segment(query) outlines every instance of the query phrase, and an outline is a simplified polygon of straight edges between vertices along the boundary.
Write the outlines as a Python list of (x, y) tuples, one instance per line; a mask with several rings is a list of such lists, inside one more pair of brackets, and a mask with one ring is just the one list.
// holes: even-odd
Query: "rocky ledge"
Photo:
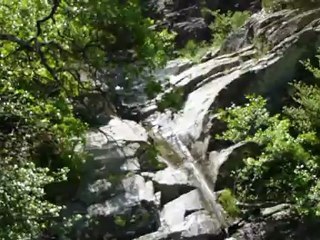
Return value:
[[(169, 63), (167, 68), (161, 71), (173, 87), (165, 91), (170, 92), (177, 88), (183, 89), (185, 103), (179, 112), (158, 112), (157, 103), (162, 97), (163, 93), (151, 101), (138, 103), (141, 118), (139, 123), (118, 118), (111, 119), (108, 124), (88, 133), (87, 149), (92, 155), (92, 160), (88, 162), (82, 184), (75, 202), (70, 205), (71, 212), (76, 212), (94, 217), (96, 221), (93, 225), (83, 223), (77, 229), (76, 236), (80, 239), (108, 239), (111, 235), (119, 239), (159, 240), (163, 239), (272, 239), (303, 239), (308, 239), (315, 239), (305, 226), (287, 217), (288, 206), (270, 206), (258, 207), (258, 217), (253, 220), (230, 219), (217, 201), (218, 191), (230, 184), (229, 172), (241, 164), (236, 156), (248, 145), (244, 144), (223, 148), (212, 141), (212, 133), (219, 127), (215, 123), (215, 115), (218, 108), (241, 102), (245, 93), (257, 93), (269, 96), (276, 105), (278, 93), (287, 82), (295, 78), (299, 61), (311, 56), (320, 43), (320, 8), (304, 12), (289, 10), (268, 14), (262, 11), (253, 15), (243, 28), (231, 35), (220, 49), (208, 53), (197, 65), (184, 60), (175, 60)], [(285, 238), (280, 233), (289, 231)]]

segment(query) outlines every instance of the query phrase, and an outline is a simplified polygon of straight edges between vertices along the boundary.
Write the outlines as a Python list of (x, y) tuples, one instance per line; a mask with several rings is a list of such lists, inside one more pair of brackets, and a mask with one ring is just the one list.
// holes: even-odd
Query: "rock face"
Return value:
[(232, 11), (242, 11), (247, 10), (256, 11), (262, 8), (261, 7), (260, 0), (243, 0), (236, 3), (232, 0), (224, 1), (226, 0), (206, 0), (202, 1), (194, 0), (190, 0), (186, 1), (182, 0), (151, 0), (146, 4), (149, 6), (147, 15), (160, 20), (161, 25), (164, 26), (177, 33), (176, 41), (178, 46), (183, 47), (188, 40), (207, 41), (211, 39), (211, 33), (209, 27), (210, 22), (213, 18), (207, 18), (204, 13), (209, 9), (214, 11), (219, 9), (223, 12)]
[[(78, 239), (124, 239), (154, 240), (167, 239), (211, 239), (218, 240), (227, 238), (226, 228), (231, 228), (224, 211), (216, 199), (216, 192), (232, 184), (228, 175), (230, 171), (241, 165), (238, 156), (245, 145), (241, 144), (219, 150), (210, 140), (214, 131), (218, 127), (215, 123), (215, 115), (218, 108), (241, 102), (245, 93), (257, 93), (269, 96), (272, 101), (277, 102), (277, 92), (295, 77), (299, 61), (313, 55), (320, 42), (320, 8), (305, 12), (298, 12), (289, 10), (268, 14), (263, 11), (253, 15), (244, 28), (230, 36), (216, 54), (208, 54), (200, 64), (193, 64), (189, 61), (177, 60), (170, 62), (167, 68), (154, 74), (162, 84), (165, 75), (173, 87), (165, 91), (170, 92), (176, 87), (183, 89), (186, 99), (181, 110), (176, 113), (157, 111), (156, 101), (161, 99), (163, 92), (153, 100), (141, 102), (135, 107), (143, 106), (139, 111), (141, 124), (132, 121), (113, 118), (105, 125), (94, 131), (88, 133), (87, 149), (92, 155), (92, 160), (88, 162), (77, 200), (81, 211), (95, 218), (97, 226), (83, 223), (77, 230)], [(291, 239), (294, 224), (283, 216), (280, 222), (278, 212), (273, 209), (263, 209), (259, 214), (263, 217), (269, 216), (266, 220), (239, 223), (241, 230), (229, 231), (231, 239), (267, 239), (279, 229), (292, 232), (280, 239)], [(178, 12), (187, 7), (188, 14), (195, 17), (192, 6), (197, 5), (199, 1), (171, 1), (171, 9)], [(158, 1), (158, 8), (162, 11), (167, 10), (166, 1)], [(307, 228), (298, 224), (297, 236)], [(208, 4), (219, 4), (219, 1), (207, 1)], [(172, 157), (179, 158), (179, 163)]]
[(192, 190), (196, 187), (194, 182), (189, 175), (189, 173), (184, 170), (177, 169), (175, 168), (169, 167), (161, 171), (159, 171), (154, 175), (153, 180), (156, 187), (161, 193), (161, 203), (164, 204), (178, 197), (184, 193), (186, 193)]
[[(145, 129), (137, 123), (131, 121), (114, 118), (109, 121), (108, 125), (102, 126), (97, 130), (89, 132), (87, 136), (87, 149), (92, 155), (92, 159), (87, 162), (78, 195), (76, 201), (82, 203), (82, 211), (86, 212), (90, 217), (98, 222), (93, 226), (86, 226), (84, 222), (81, 227), (76, 228), (78, 239), (86, 239), (87, 235), (95, 239), (106, 238), (110, 235), (123, 239), (131, 239), (138, 233), (145, 234), (149, 231), (155, 231), (158, 227), (159, 218), (157, 210), (157, 206), (160, 204), (159, 195), (155, 193), (154, 186), (152, 181), (142, 176), (141, 171), (141, 159), (138, 153), (141, 148), (148, 148), (148, 135)], [(137, 218), (128, 223), (128, 216)]]
[(311, 223), (306, 221), (301, 221), (294, 219), (289, 215), (289, 211), (281, 206), (276, 206), (269, 209), (264, 209), (270, 212), (276, 208), (278, 211), (266, 217), (255, 220), (247, 223), (243, 223), (243, 226), (233, 234), (230, 240), (274, 240), (272, 239), (279, 240), (287, 239), (294, 240), (305, 239), (314, 240), (319, 239), (319, 222), (317, 221)]
[(144, 162), (149, 160), (155, 165), (159, 164), (159, 160), (166, 161), (160, 155), (153, 159), (146, 159), (145, 152), (150, 150), (149, 136), (146, 130), (140, 125), (132, 121), (113, 118), (108, 124), (88, 133), (86, 148), (93, 157), (87, 162), (78, 194), (73, 203), (69, 205), (65, 214), (70, 215), (78, 213), (89, 216), (93, 222), (87, 222), (84, 218), (80, 219), (74, 230), (74, 239), (109, 239), (114, 236), (118, 239), (131, 239), (145, 235), (145, 239), (154, 234), (156, 239), (171, 239), (171, 237), (178, 237), (175, 239), (185, 239), (216, 235), (221, 231), (219, 222), (211, 219), (210, 213), (204, 209), (201, 192), (196, 189), (196, 183), (190, 174), (184, 169), (175, 168), (169, 165), (165, 168), (161, 167), (149, 167), (150, 172), (146, 172), (143, 168)]
[(160, 20), (163, 26), (168, 27), (172, 30), (177, 33), (176, 43), (180, 46), (184, 46), (187, 41), (191, 39), (201, 41), (210, 39), (210, 31), (208, 25), (205, 20), (202, 16), (201, 11), (201, 5), (199, 1), (195, 0), (188, 1), (172, 0), (164, 0), (160, 1), (150, 1), (156, 14)]
[[(221, 107), (225, 107), (233, 103), (239, 103), (243, 101), (243, 95), (247, 93), (256, 93), (266, 95), (274, 102), (278, 101), (277, 94), (286, 84), (296, 76), (299, 61), (313, 55), (320, 42), (320, 8), (304, 12), (290, 10), (269, 14), (262, 12), (253, 15), (244, 28), (230, 36), (223, 45), (217, 54), (208, 57), (198, 64), (192, 66), (178, 74), (169, 75), (169, 80), (172, 85), (183, 89), (186, 96), (186, 100), (181, 110), (174, 114), (169, 111), (163, 113), (157, 112), (152, 100), (146, 108), (147, 110), (153, 106), (153, 113), (149, 112), (150, 116), (144, 121), (153, 127), (153, 131), (162, 136), (181, 155), (184, 160), (183, 166), (188, 170), (198, 184), (198, 188), (202, 196), (206, 201), (205, 208), (212, 217), (218, 220), (222, 229), (226, 224), (224, 215), (216, 201), (214, 191), (229, 187), (232, 183), (228, 175), (231, 170), (241, 165), (234, 151), (241, 150), (241, 146), (234, 146), (227, 149), (216, 149), (214, 144), (210, 143), (211, 134), (216, 126), (214, 121), (216, 110)], [(259, 224), (269, 224), (261, 221), (257, 226), (248, 224), (254, 229), (262, 230)], [(257, 235), (252, 234), (253, 238), (247, 238), (245, 233), (240, 239), (260, 239)], [(261, 239), (268, 239), (264, 234)], [(162, 99), (160, 94), (157, 99)], [(159, 238), (154, 239), (167, 239), (163, 237)]]
[[(221, 107), (227, 106), (232, 102), (239, 102), (245, 93), (256, 92), (256, 93), (267, 94), (271, 92), (275, 95), (278, 89), (294, 78), (297, 64), (299, 64), (299, 60), (303, 59), (312, 55), (319, 41), (319, 10), (313, 10), (299, 14), (298, 16), (296, 11), (286, 11), (269, 15), (262, 12), (253, 16), (247, 25), (252, 30), (251, 39), (249, 33), (243, 37), (245, 44), (235, 46), (227, 41), (221, 50), (221, 53), (230, 52), (236, 50), (237, 52), (224, 54), (199, 64), (195, 65), (176, 76), (170, 76), (170, 83), (175, 86), (183, 88), (188, 96), (183, 108), (171, 121), (171, 114), (163, 114), (157, 113), (149, 117), (149, 121), (161, 128), (163, 132), (176, 135), (188, 146), (200, 138), (204, 130), (209, 123), (210, 115), (208, 112)], [(270, 49), (264, 53), (259, 50), (253, 42), (258, 39), (264, 39), (261, 44), (267, 45)]]

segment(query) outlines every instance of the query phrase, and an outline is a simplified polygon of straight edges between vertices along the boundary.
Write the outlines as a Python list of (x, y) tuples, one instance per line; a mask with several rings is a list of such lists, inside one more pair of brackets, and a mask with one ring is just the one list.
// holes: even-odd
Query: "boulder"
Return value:
[(192, 66), (193, 65), (192, 61), (188, 59), (179, 58), (177, 59), (171, 60), (167, 62), (166, 66), (162, 69), (157, 70), (154, 74), (157, 80), (161, 80), (162, 81), (163, 79), (170, 78), (170, 76), (175, 76), (186, 70)]
[(107, 125), (100, 127), (98, 131), (88, 133), (87, 140), (87, 148), (90, 149), (94, 147), (100, 147), (100, 148), (104, 145), (108, 144), (110, 142), (125, 142), (123, 141), (130, 142), (147, 142), (148, 138), (148, 135), (145, 129), (140, 125), (135, 122), (127, 120), (123, 120), (118, 118), (113, 118)]
[(163, 225), (170, 229), (184, 222), (186, 215), (187, 215), (195, 211), (203, 209), (204, 207), (200, 194), (198, 190), (193, 190), (166, 204), (163, 208), (160, 214), (160, 218), (162, 222), (162, 226)]
[(217, 236), (221, 235), (221, 225), (217, 220), (212, 218), (208, 213), (208, 212), (201, 210), (203, 211), (199, 211), (192, 213), (186, 217), (185, 221), (183, 224), (181, 234), (181, 238), (184, 239), (211, 239)]
[(133, 176), (128, 178), (123, 179), (120, 188), (121, 193), (112, 198), (111, 198), (103, 203), (97, 203), (90, 206), (88, 210), (89, 215), (94, 216), (100, 216), (107, 217), (112, 215), (121, 213), (122, 211), (126, 211), (128, 208), (139, 205), (142, 201), (147, 202), (155, 202), (155, 198), (153, 185), (151, 181), (146, 182), (142, 176), (138, 175)]
[(212, 218), (206, 211), (202, 210), (192, 213), (186, 217), (184, 221), (170, 229), (165, 227), (160, 229), (156, 232), (137, 238), (136, 240), (197, 240), (206, 240), (213, 239), (220, 240), (224, 239), (220, 224), (217, 220)]
[(176, 40), (179, 47), (180, 46), (184, 46), (187, 42), (189, 40), (204, 41), (209, 41), (211, 37), (211, 33), (209, 28), (204, 19), (200, 17), (193, 17), (185, 21), (176, 23), (173, 25), (172, 30), (176, 32), (177, 34)]
[(272, 207), (268, 210), (268, 214), (263, 217), (257, 218), (249, 222), (245, 222), (234, 232), (232, 234), (231, 238), (238, 240), (269, 240), (273, 239), (278, 240), (298, 240), (302, 239), (315, 240), (319, 239), (319, 221), (314, 219), (313, 220), (307, 219), (302, 219), (287, 211), (287, 205), (282, 204), (277, 206)]
[(161, 171), (159, 171), (154, 175), (153, 180), (156, 189), (161, 192), (161, 203), (162, 205), (196, 188), (194, 181), (191, 179), (187, 171), (182, 169), (176, 169), (172, 167), (169, 167)]
[(257, 144), (250, 142), (241, 142), (231, 146), (220, 151), (214, 151), (210, 152), (208, 159), (209, 162), (207, 168), (203, 171), (205, 171), (207, 175), (211, 177), (212, 181), (215, 186), (215, 190), (218, 191), (227, 188), (233, 189), (235, 183), (233, 177), (231, 177), (231, 173), (236, 170), (243, 166), (243, 160), (244, 156), (256, 156), (259, 152), (259, 147)]
[(190, 40), (203, 41), (207, 41), (211, 39), (211, 32), (209, 28), (209, 25), (215, 18), (206, 16), (203, 12), (207, 10), (219, 10), (223, 12), (232, 11), (242, 11), (247, 10), (255, 13), (261, 9), (261, 0), (240, 0), (236, 1), (230, 0), (203, 0), (205, 1), (190, 0), (186, 1), (182, 0), (163, 0), (157, 1), (153, 0), (149, 0), (146, 5), (148, 10), (144, 11), (146, 15), (155, 19), (159, 20), (158, 25), (164, 28), (169, 28), (177, 33), (176, 42), (178, 47), (182, 47)]
[[(75, 230), (80, 237), (79, 239), (85, 239), (84, 236), (88, 235), (95, 239), (99, 239), (108, 238), (108, 235), (115, 236), (120, 239), (131, 239), (138, 235), (143, 235), (157, 230), (159, 226), (160, 220), (158, 210), (160, 202), (161, 192), (155, 193), (152, 179), (141, 175), (141, 166), (139, 152), (149, 146), (147, 131), (140, 125), (132, 121), (112, 118), (107, 125), (103, 126), (98, 129), (87, 132), (86, 150), (91, 154), (91, 158), (86, 161), (77, 196), (73, 203), (69, 205), (66, 212), (69, 216), (79, 212), (79, 202), (82, 215), (89, 216), (95, 224), (93, 225), (85, 220), (82, 224), (76, 226)], [(134, 215), (135, 219), (131, 219)]]
[(221, 9), (222, 12), (231, 11), (243, 11), (248, 10), (254, 12), (261, 10), (261, 0), (239, 0), (235, 1), (231, 0), (218, 0), (220, 1), (207, 0), (208, 3), (212, 5), (214, 5), (215, 9)]

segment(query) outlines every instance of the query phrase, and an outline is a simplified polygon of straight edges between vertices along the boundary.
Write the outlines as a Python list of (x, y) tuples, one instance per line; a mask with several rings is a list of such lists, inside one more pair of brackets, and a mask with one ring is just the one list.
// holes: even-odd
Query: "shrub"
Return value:
[[(244, 159), (245, 166), (235, 171), (233, 175), (236, 179), (236, 195), (242, 201), (254, 202), (269, 201), (280, 203), (289, 203), (293, 205), (300, 215), (315, 215), (320, 216), (320, 205), (319, 201), (320, 193), (320, 156), (319, 152), (320, 142), (320, 123), (319, 119), (320, 111), (320, 89), (317, 84), (309, 85), (301, 82), (297, 82), (292, 84), (296, 91), (292, 98), (293, 104), (285, 107), (281, 113), (273, 115), (268, 111), (267, 105), (267, 101), (261, 97), (248, 97), (249, 102), (243, 106), (233, 106), (221, 112), (220, 118), (226, 122), (228, 129), (219, 137), (233, 142), (246, 141), (251, 141), (257, 143), (261, 148), (261, 154), (257, 156)], [(307, 62), (306, 67), (313, 72), (315, 77), (318, 77), (319, 67), (312, 67)]]
[(162, 98), (158, 103), (158, 109), (161, 111), (163, 111), (167, 109), (170, 109), (174, 111), (178, 111), (183, 107), (184, 101), (184, 92), (183, 88), (175, 88), (175, 89), (163, 95)]
[[(0, 130), (0, 239), (15, 239), (20, 240), (39, 239), (42, 233), (53, 225), (63, 204), (57, 199), (62, 196), (50, 196), (48, 189), (68, 176), (68, 180), (78, 179), (80, 175), (79, 170), (85, 158), (81, 151), (76, 151), (76, 146), (83, 145), (87, 125), (75, 117), (73, 107), (76, 98), (92, 91), (97, 79), (103, 79), (108, 83), (115, 79), (115, 71), (122, 69), (128, 82), (146, 66), (150, 69), (163, 64), (167, 58), (166, 50), (171, 49), (170, 39), (173, 37), (165, 31), (158, 33), (150, 28), (154, 23), (142, 15), (140, 3), (134, 0), (124, 1), (102, 0), (96, 1), (54, 0), (50, 1), (28, 0), (2, 0), (0, 6), (0, 22), (1, 26), (0, 43), (0, 119), (1, 123)], [(111, 96), (115, 89), (110, 83), (108, 92)], [(105, 79), (100, 73), (106, 74)], [(61, 190), (55, 185), (55, 190)]]
[(235, 217), (239, 216), (240, 212), (240, 210), (237, 206), (236, 204), (237, 202), (231, 190), (229, 189), (225, 189), (219, 194), (218, 201), (221, 205), (222, 205), (223, 209), (227, 212), (229, 216), (234, 218)]
[(158, 82), (154, 80), (149, 80), (146, 85), (145, 90), (145, 92), (148, 98), (151, 99), (153, 98), (163, 90), (161, 84)]
[(179, 54), (181, 57), (189, 59), (196, 63), (199, 62), (204, 55), (210, 48), (210, 44), (205, 42), (202, 42), (198, 43), (193, 40), (189, 40), (186, 44), (184, 48), (182, 48), (179, 52)]
[(221, 13), (218, 11), (211, 12), (215, 18), (215, 20), (210, 26), (213, 36), (213, 46), (220, 46), (230, 33), (235, 30), (242, 26), (245, 22), (250, 16), (250, 12), (246, 11), (241, 12), (239, 11), (233, 12), (229, 11), (226, 13)]

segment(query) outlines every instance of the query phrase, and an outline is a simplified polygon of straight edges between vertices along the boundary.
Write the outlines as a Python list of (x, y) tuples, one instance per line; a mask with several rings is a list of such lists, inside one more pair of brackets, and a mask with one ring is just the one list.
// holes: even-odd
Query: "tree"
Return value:
[(226, 122), (228, 129), (221, 134), (219, 138), (235, 142), (244, 141), (251, 141), (257, 143), (261, 148), (261, 154), (244, 159), (244, 167), (235, 171), (234, 176), (236, 184), (235, 193), (242, 201), (253, 202), (262, 202), (269, 201), (279, 203), (288, 203), (293, 205), (300, 215), (320, 216), (320, 204), (319, 200), (320, 194), (320, 183), (319, 179), (320, 175), (320, 157), (319, 153), (320, 141), (320, 124), (319, 120), (320, 108), (320, 89), (318, 81), (320, 76), (320, 57), (318, 57), (319, 61), (319, 67), (313, 67), (308, 61), (304, 66), (314, 74), (315, 82), (312, 86), (302, 82), (295, 82), (292, 85), (296, 92), (292, 97), (293, 103), (289, 106), (284, 107), (281, 113), (273, 115), (269, 112), (267, 105), (267, 101), (261, 97), (253, 96), (247, 96), (248, 102), (245, 106), (233, 106), (221, 112), (220, 119)]
[(139, 1), (103, 0), (68, 1), (64, 0), (3, 0), (0, 4), (0, 97), (1, 101), (0, 112), (0, 152), (1, 160), (0, 177), (1, 181), (0, 194), (0, 239), (36, 239), (43, 230), (48, 228), (58, 215), (61, 207), (58, 202), (50, 202), (44, 189), (49, 184), (72, 178), (80, 178), (78, 170), (84, 160), (83, 152), (75, 152), (75, 147), (84, 143), (83, 137), (88, 125), (76, 118), (73, 107), (74, 99), (80, 95), (99, 88), (97, 81), (101, 75), (107, 83), (111, 81), (119, 69), (123, 69), (125, 80), (134, 76), (145, 66), (152, 68), (164, 62), (168, 35), (151, 30), (152, 21), (142, 16)]

